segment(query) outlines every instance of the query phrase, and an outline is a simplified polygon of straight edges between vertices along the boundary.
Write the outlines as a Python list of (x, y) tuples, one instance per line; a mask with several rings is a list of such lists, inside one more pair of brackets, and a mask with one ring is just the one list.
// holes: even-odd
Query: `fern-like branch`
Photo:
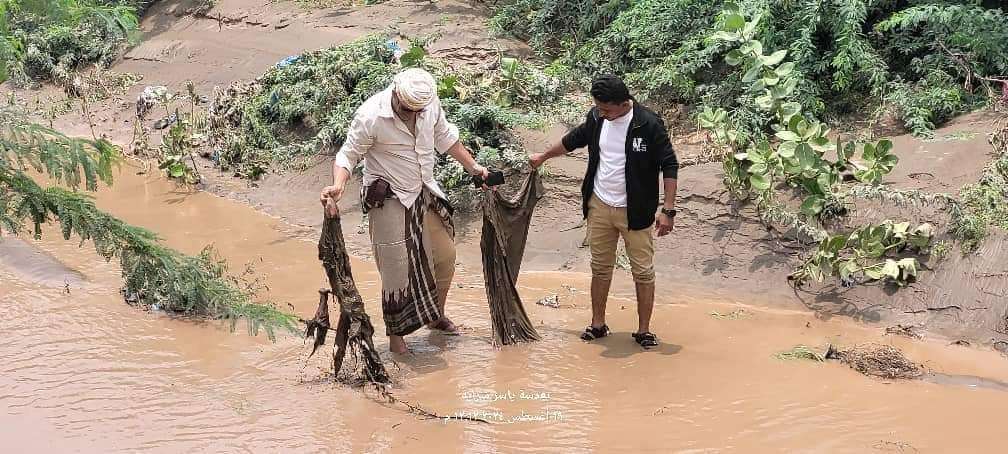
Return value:
[(247, 319), (250, 333), (255, 334), (262, 328), (272, 339), (276, 328), (294, 329), (296, 317), (277, 310), (273, 305), (254, 302), (252, 288), (244, 287), (238, 279), (228, 276), (225, 265), (209, 247), (197, 257), (188, 256), (161, 244), (153, 232), (126, 223), (97, 208), (90, 196), (60, 187), (42, 188), (26, 172), (27, 168), (44, 171), (57, 181), (76, 189), (83, 181), (86, 187), (95, 188), (98, 180), (111, 183), (112, 166), (120, 157), (117, 149), (107, 142), (71, 138), (49, 129), (27, 122), (13, 112), (5, 112), (0, 118), (0, 226), (16, 235), (21, 233), (27, 224), (32, 224), (35, 237), (41, 237), (43, 224), (59, 224), (64, 240), (76, 236), (83, 242), (91, 241), (99, 255), (107, 260), (117, 258), (121, 264), (127, 298), (147, 306), (157, 306), (170, 312), (232, 321), (232, 325), (240, 318)]

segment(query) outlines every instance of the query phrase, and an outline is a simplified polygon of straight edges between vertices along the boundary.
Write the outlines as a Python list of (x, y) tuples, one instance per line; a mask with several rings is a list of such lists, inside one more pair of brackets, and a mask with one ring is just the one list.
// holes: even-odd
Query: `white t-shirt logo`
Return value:
[(633, 138), (633, 152), (647, 152), (647, 144), (643, 142), (643, 138)]

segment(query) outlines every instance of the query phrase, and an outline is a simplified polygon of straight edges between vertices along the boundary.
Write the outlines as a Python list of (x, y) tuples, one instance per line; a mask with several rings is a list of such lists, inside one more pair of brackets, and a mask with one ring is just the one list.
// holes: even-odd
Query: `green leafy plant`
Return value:
[(54, 81), (65, 86), (71, 81), (73, 72), (85, 64), (96, 63), (101, 66), (109, 66), (125, 46), (139, 40), (138, 16), (147, 5), (142, 2), (128, 3), (111, 0), (56, 0), (46, 1), (24, 0), (1, 0), (0, 5), (0, 75), (4, 79), (8, 78), (21, 85), (28, 85), (36, 81)]
[(880, 183), (883, 177), (892, 171), (892, 170), (899, 161), (898, 157), (891, 152), (893, 146), (891, 141), (887, 140), (882, 140), (876, 144), (866, 143), (863, 149), (861, 165), (857, 165), (858, 169), (855, 173), (855, 177), (860, 181), (865, 183), (876, 184)]
[(724, 24), (719, 11), (745, 11), (745, 16), (763, 18), (751, 31), (751, 37), (768, 49), (787, 50), (792, 63), (796, 88), (791, 96), (805, 108), (806, 116), (831, 119), (867, 111), (886, 104), (894, 107), (909, 129), (922, 135), (954, 114), (1000, 97), (1008, 67), (1004, 50), (1008, 44), (1008, 14), (992, 2), (970, 0), (933, 2), (906, 2), (855, 0), (777, 0), (728, 2), (720, 0), (581, 0), (503, 0), (494, 2), (493, 30), (523, 38), (541, 55), (555, 56), (587, 77), (603, 71), (623, 74), (643, 100), (658, 104), (715, 105), (735, 114), (735, 127), (743, 136), (763, 129), (769, 121), (756, 111), (755, 99), (747, 93), (748, 83), (720, 58), (725, 50), (724, 32), (733, 33), (752, 23), (736, 18)]
[[(249, 288), (238, 285), (240, 280), (227, 275), (225, 265), (210, 248), (197, 257), (188, 256), (163, 245), (154, 233), (128, 224), (98, 209), (89, 195), (78, 192), (79, 187), (94, 192), (100, 183), (111, 186), (115, 167), (121, 158), (119, 150), (107, 142), (72, 138), (50, 129), (25, 120), (23, 113), (0, 109), (0, 227), (15, 236), (31, 232), (37, 239), (42, 236), (44, 224), (58, 224), (65, 240), (77, 235), (82, 241), (91, 241), (99, 255), (107, 260), (118, 259), (122, 269), (126, 299), (138, 305), (159, 307), (165, 311), (231, 321), (232, 325), (239, 319), (247, 320), (250, 334), (263, 330), (272, 338), (277, 328), (294, 330), (296, 318), (278, 310), (271, 304), (256, 302)], [(61, 186), (41, 187), (27, 170), (42, 173)]]
[(404, 68), (421, 66), (427, 53), (423, 46), (419, 45), (413, 45), (410, 49), (399, 58), (400, 63)]
[(919, 266), (916, 257), (890, 257), (907, 251), (926, 252), (934, 233), (934, 228), (929, 224), (922, 224), (912, 229), (909, 222), (897, 223), (889, 219), (879, 224), (866, 226), (845, 234), (831, 235), (820, 242), (819, 246), (802, 266), (788, 277), (795, 285), (800, 286), (810, 280), (822, 282), (828, 276), (837, 276), (843, 285), (848, 286), (865, 281), (880, 281), (891, 282), (899, 286), (904, 286), (913, 281), (916, 277)]
[(189, 184), (197, 183), (201, 180), (193, 156), (193, 152), (201, 143), (201, 134), (191, 132), (192, 128), (188, 120), (178, 119), (169, 129), (167, 133), (162, 136), (158, 168), (164, 171), (169, 178)]

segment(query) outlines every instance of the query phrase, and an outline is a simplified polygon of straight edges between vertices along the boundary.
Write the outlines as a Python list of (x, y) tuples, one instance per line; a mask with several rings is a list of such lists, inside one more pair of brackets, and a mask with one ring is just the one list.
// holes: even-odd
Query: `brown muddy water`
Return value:
[[(462, 337), (448, 337), (422, 332), (408, 338), (415, 355), (385, 359), (399, 379), (394, 394), (442, 415), (477, 413), (494, 424), (422, 419), (326, 379), (328, 349), (306, 361), (307, 347), (299, 337), (283, 334), (275, 344), (213, 323), (198, 323), (129, 307), (119, 297), (119, 269), (50, 229), (43, 240), (18, 243), (5, 236), (0, 269), (0, 435), (5, 452), (374, 452), (501, 453), (524, 452), (1004, 452), (1003, 417), (1008, 405), (1008, 391), (985, 384), (1008, 382), (1008, 361), (994, 353), (935, 340), (918, 341), (881, 335), (882, 327), (858, 324), (846, 319), (819, 320), (807, 313), (750, 307), (735, 301), (702, 301), (678, 292), (674, 283), (660, 283), (653, 328), (665, 343), (655, 351), (641, 352), (629, 338), (636, 319), (629, 291), (616, 292), (609, 309), (614, 335), (593, 345), (576, 339), (589, 317), (586, 273), (532, 273), (521, 276), (520, 291), (544, 339), (539, 343), (495, 349), (490, 343), (489, 316), (478, 270), (461, 270), (450, 296), (450, 315), (467, 327)], [(269, 299), (292, 303), (302, 317), (312, 314), (322, 277), (313, 242), (299, 237), (288, 225), (241, 205), (204, 193), (186, 193), (157, 178), (140, 176), (126, 166), (114, 189), (98, 194), (99, 205), (128, 221), (154, 229), (172, 246), (191, 253), (212, 242), (238, 272), (248, 262), (267, 279)], [(782, 362), (772, 355), (795, 345), (851, 344), (867, 341), (892, 343), (932, 369), (958, 379), (892, 383), (865, 377), (837, 363)], [(377, 275), (371, 263), (357, 261), (353, 268), (370, 313), (377, 319)], [(550, 293), (561, 295), (559, 310), (532, 303)], [(367, 241), (355, 228), (347, 228), (350, 242)], [(712, 313), (726, 314), (742, 309), (741, 317), (715, 317)], [(379, 349), (387, 350), (385, 337), (378, 337)]]

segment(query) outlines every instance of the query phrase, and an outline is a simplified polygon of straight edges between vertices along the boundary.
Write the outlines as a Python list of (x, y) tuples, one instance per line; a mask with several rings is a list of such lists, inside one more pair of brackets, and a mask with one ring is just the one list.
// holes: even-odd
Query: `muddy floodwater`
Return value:
[[(388, 407), (368, 393), (334, 384), (325, 374), (330, 345), (310, 360), (301, 338), (282, 332), (275, 343), (211, 322), (200, 323), (131, 308), (119, 297), (119, 268), (49, 229), (41, 241), (5, 238), (0, 250), (0, 435), (4, 452), (409, 452), (413, 453), (616, 452), (1004, 452), (1004, 413), (1008, 405), (1008, 360), (981, 348), (950, 346), (946, 340), (915, 340), (883, 335), (883, 327), (839, 318), (821, 320), (806, 312), (765, 309), (737, 301), (696, 300), (670, 282), (660, 282), (653, 326), (664, 344), (655, 351), (641, 352), (630, 339), (636, 316), (630, 291), (621, 286), (609, 304), (611, 337), (589, 345), (576, 339), (589, 318), (588, 275), (577, 273), (525, 273), (520, 280), (520, 293), (544, 340), (530, 345), (493, 348), (480, 270), (460, 269), (449, 299), (449, 314), (464, 327), (464, 336), (448, 337), (422, 331), (407, 338), (415, 355), (384, 358), (397, 379), (394, 395), (445, 416), (476, 414), (492, 424), (452, 420), (424, 420), (397, 407)], [(112, 189), (98, 193), (98, 204), (123, 219), (155, 230), (172, 246), (192, 254), (212, 243), (239, 273), (250, 262), (270, 289), (262, 296), (292, 306), (299, 315), (311, 316), (323, 278), (312, 237), (243, 205), (204, 193), (189, 193), (126, 166)], [(840, 364), (777, 360), (773, 354), (796, 345), (854, 344), (868, 341), (894, 344), (911, 358), (955, 379), (903, 382), (867, 378)], [(377, 275), (372, 262), (354, 261), (354, 273), (371, 315), (379, 322)], [(536, 299), (559, 294), (560, 309), (536, 305)], [(367, 241), (354, 225), (345, 227), (350, 241)], [(378, 322), (378, 349), (388, 351), (382, 325)]]

